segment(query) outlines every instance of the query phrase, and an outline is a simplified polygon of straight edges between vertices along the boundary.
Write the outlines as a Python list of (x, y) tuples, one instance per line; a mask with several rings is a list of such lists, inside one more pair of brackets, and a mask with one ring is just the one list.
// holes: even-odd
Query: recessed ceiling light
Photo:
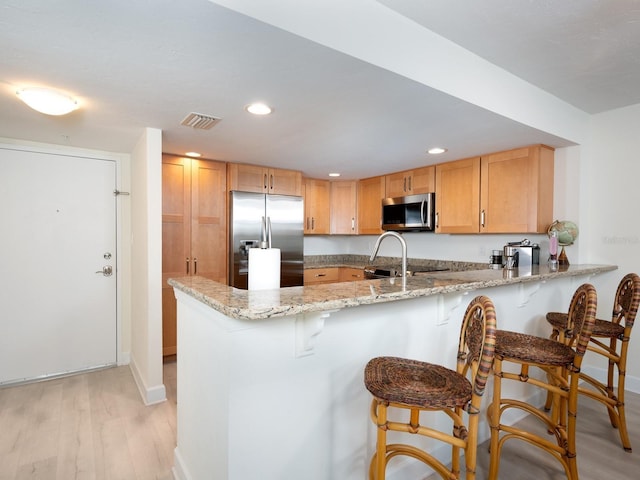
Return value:
[(435, 147), (428, 150), (428, 153), (434, 155), (441, 154), (447, 151), (447, 148)]
[(186, 152), (185, 155), (191, 157), (197, 158), (203, 156), (200, 153), (196, 152)]
[(257, 115), (267, 115), (272, 113), (273, 109), (267, 105), (263, 103), (253, 103), (246, 106), (245, 109), (250, 113)]
[(331, 177), (340, 177), (341, 174), (336, 172), (332, 173), (327, 174)]
[(33, 109), (39, 112), (49, 115), (65, 115), (78, 108), (78, 101), (58, 91), (46, 88), (34, 87), (27, 87), (16, 91), (17, 96), (26, 104)]

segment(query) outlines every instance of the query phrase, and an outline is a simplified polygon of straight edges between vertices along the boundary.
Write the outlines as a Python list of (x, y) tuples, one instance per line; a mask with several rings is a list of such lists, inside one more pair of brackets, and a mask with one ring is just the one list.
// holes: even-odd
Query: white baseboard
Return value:
[[(586, 375), (590, 376), (595, 379), (606, 383), (607, 374), (607, 370), (603, 368), (582, 365), (582, 370)], [(636, 393), (640, 393), (640, 377), (626, 375), (625, 382), (625, 391)], [(617, 372), (615, 378), (617, 386)]]
[(145, 405), (150, 405), (166, 401), (166, 390), (164, 384), (162, 384), (152, 387), (148, 387), (141, 376), (134, 357), (132, 357), (129, 366), (133, 376), (134, 380)]
[(174, 448), (174, 465), (172, 469), (172, 473), (174, 480), (194, 480), (189, 474), (179, 452), (178, 447)]

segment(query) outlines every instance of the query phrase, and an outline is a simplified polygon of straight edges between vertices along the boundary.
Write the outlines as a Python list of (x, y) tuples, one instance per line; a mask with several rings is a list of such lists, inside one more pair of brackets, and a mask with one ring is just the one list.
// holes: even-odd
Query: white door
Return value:
[[(0, 384), (14, 382), (81, 370), (115, 363), (117, 346), (116, 295), (116, 198), (113, 193), (116, 185), (116, 161), (83, 158), (61, 154), (39, 153), (0, 146)], [(110, 268), (113, 272), (110, 276), (102, 274)]]

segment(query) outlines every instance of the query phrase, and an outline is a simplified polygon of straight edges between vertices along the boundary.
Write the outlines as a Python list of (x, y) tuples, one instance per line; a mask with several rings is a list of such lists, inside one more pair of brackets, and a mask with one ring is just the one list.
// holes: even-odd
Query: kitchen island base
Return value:
[[(370, 397), (363, 384), (363, 368), (372, 357), (386, 355), (412, 358), (455, 368), (455, 356), (461, 320), (467, 304), (478, 292), (471, 289), (347, 308), (254, 319), (234, 318), (211, 307), (196, 296), (175, 287), (178, 304), (178, 347), (181, 353), (177, 369), (178, 409), (174, 475), (177, 480), (274, 480), (291, 479), (322, 480), (365, 480), (375, 444), (375, 428), (369, 417)], [(498, 328), (549, 336), (544, 312), (565, 310), (577, 286), (587, 281), (594, 282), (593, 273), (477, 289), (492, 299), (496, 307)], [(424, 465), (409, 459), (399, 459), (388, 466), (388, 479), (395, 480), (419, 478), (427, 475)], [(527, 385), (514, 385), (508, 395), (543, 404), (545, 398), (533, 399)], [(490, 438), (484, 411), (492, 398), (484, 398), (479, 441)], [(443, 460), (450, 456), (449, 448), (438, 449), (427, 442), (418, 445)], [(519, 418), (505, 418), (505, 422), (515, 422)]]

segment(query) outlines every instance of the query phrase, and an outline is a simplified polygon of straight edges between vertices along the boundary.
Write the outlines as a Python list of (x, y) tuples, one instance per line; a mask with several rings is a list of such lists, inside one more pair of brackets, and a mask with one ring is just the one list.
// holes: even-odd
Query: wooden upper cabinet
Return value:
[(330, 212), (331, 221), (330, 234), (357, 234), (357, 181), (338, 181), (336, 182), (331, 182), (330, 204), (331, 204)]
[(385, 182), (386, 197), (397, 197), (416, 194), (435, 192), (435, 166), (428, 166), (410, 170), (386, 175)]
[(479, 233), (480, 179), (480, 156), (466, 159), (435, 165), (435, 186), (436, 196), (435, 200), (436, 220), (436, 233)]
[(303, 178), (305, 218), (304, 231), (305, 234), (330, 234), (330, 182), (326, 180)]
[(357, 220), (359, 234), (379, 234), (383, 232), (381, 225), (381, 203), (383, 198), (385, 198), (385, 176), (380, 176), (360, 180), (358, 181), (357, 204), (358, 215)]
[(278, 169), (246, 164), (228, 164), (228, 180), (229, 190), (233, 190), (260, 193), (289, 195), (302, 196), (302, 174), (298, 171), (282, 169)]
[(551, 147), (537, 145), (483, 156), (481, 162), (481, 197), (480, 201), (481, 217), (480, 233), (545, 233), (553, 220), (554, 151)]

